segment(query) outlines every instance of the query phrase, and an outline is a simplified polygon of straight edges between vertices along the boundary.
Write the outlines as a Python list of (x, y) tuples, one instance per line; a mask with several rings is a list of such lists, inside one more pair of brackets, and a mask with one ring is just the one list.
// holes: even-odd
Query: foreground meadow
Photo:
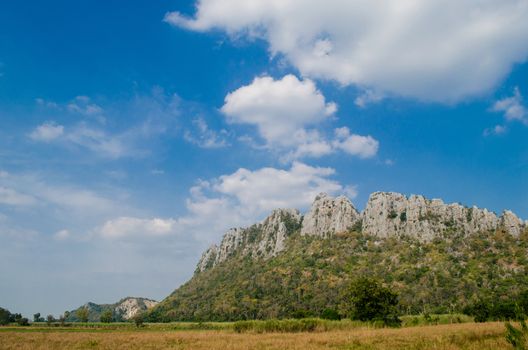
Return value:
[(410, 327), (395, 329), (376, 329), (364, 327), (346, 330), (335, 330), (323, 332), (303, 333), (237, 333), (230, 330), (184, 330), (174, 331), (150, 329), (86, 329), (72, 328), (68, 329), (40, 328), (0, 328), (0, 349), (10, 350), (39, 349), (43, 350), (60, 349), (182, 349), (205, 350), (217, 349), (226, 350), (261, 349), (301, 350), (320, 349), (472, 349), (510, 349), (511, 347), (506, 341), (504, 324), (499, 322), (489, 323), (471, 323)]

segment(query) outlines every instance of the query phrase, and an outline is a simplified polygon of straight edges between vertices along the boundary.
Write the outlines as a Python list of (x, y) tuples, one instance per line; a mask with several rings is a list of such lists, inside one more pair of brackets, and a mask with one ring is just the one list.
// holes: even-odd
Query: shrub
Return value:
[(101, 314), (100, 318), (100, 322), (105, 323), (111, 323), (113, 320), (113, 314), (111, 310), (106, 310)]
[(314, 316), (313, 315), (310, 311), (302, 309), (298, 309), (300, 310), (297, 310), (292, 313), (292, 317), (295, 319), (301, 319), (306, 318)]
[(527, 343), (528, 327), (523, 319), (520, 323), (520, 329), (513, 326), (509, 322), (505, 324), (506, 330), (506, 339), (515, 349), (519, 350), (523, 350), (527, 349)]
[(29, 326), (29, 320), (27, 318), (23, 317), (17, 320), (17, 324), (20, 326)]
[(143, 327), (144, 322), (144, 318), (142, 314), (136, 314), (133, 318), (134, 324), (135, 322), (136, 327)]
[(76, 311), (76, 315), (80, 322), (84, 322), (84, 323), (88, 322), (89, 316), (89, 312), (88, 308), (84, 307), (82, 307)]
[(381, 321), (388, 326), (399, 326), (401, 323), (397, 310), (398, 302), (398, 295), (387, 288), (382, 286), (377, 280), (367, 277), (363, 277), (352, 281), (350, 288), (349, 300), (352, 306), (351, 318), (363, 321)]
[(330, 309), (328, 308), (324, 310), (321, 315), (321, 318), (329, 320), (340, 320), (341, 318), (340, 314), (334, 309)]

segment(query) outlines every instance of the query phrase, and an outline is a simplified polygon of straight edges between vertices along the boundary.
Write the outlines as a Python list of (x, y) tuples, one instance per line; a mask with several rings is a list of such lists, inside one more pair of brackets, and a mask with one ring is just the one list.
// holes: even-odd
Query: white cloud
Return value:
[(98, 231), (101, 236), (112, 239), (121, 238), (132, 236), (164, 236), (175, 232), (177, 222), (172, 219), (162, 219), (160, 218), (144, 219), (132, 217), (119, 217), (119, 218), (107, 221)]
[(125, 195), (115, 192), (105, 195), (94, 190), (66, 184), (62, 183), (58, 185), (42, 179), (40, 175), (19, 173), (15, 174), (10, 174), (6, 173), (6, 176), (0, 177), (0, 203), (13, 205), (26, 206), (31, 205), (34, 210), (39, 210), (44, 209), (50, 213), (56, 214), (62, 216), (66, 219), (74, 217), (77, 219), (80, 217), (91, 220), (95, 217), (102, 217), (106, 216), (110, 213), (120, 212), (126, 210), (127, 206), (120, 202)]
[(275, 208), (304, 208), (311, 203), (313, 199), (318, 193), (323, 192), (334, 194), (343, 191), (343, 187), (337, 182), (328, 178), (336, 172), (331, 168), (312, 167), (302, 163), (294, 162), (289, 170), (270, 168), (264, 168), (253, 171), (242, 168), (231, 174), (219, 177), (212, 187), (215, 192), (234, 198), (239, 205), (242, 212), (247, 212), (253, 215), (260, 215), (265, 214)]
[(95, 116), (103, 114), (104, 111), (102, 107), (91, 101), (90, 97), (86, 96), (77, 96), (74, 100), (68, 103), (66, 107), (68, 111), (81, 114), (87, 116)]
[(80, 146), (88, 149), (103, 157), (116, 158), (132, 155), (134, 151), (124, 141), (122, 135), (110, 135), (102, 129), (88, 126), (82, 123), (72, 129), (72, 131), (66, 135), (65, 140), (74, 145)]
[(68, 230), (64, 229), (57, 232), (53, 235), (54, 239), (61, 241), (70, 238), (71, 234)]
[(528, 109), (524, 106), (523, 102), (523, 98), (518, 87), (515, 87), (513, 96), (502, 99), (495, 102), (491, 109), (492, 111), (496, 112), (500, 112), (504, 113), (504, 116), (507, 121), (520, 121), (528, 125)]
[(64, 127), (53, 122), (46, 122), (43, 124), (38, 126), (31, 132), (29, 136), (32, 140), (42, 142), (50, 142), (55, 140), (61, 137), (64, 133)]
[(260, 135), (270, 145), (290, 146), (294, 141), (291, 136), (297, 131), (307, 126), (320, 123), (336, 112), (337, 108), (336, 103), (327, 103), (324, 97), (311, 80), (301, 81), (292, 75), (287, 75), (278, 81), (268, 76), (255, 78), (251, 84), (242, 87), (228, 94), (225, 99), (225, 103), (221, 110), (226, 115), (229, 122), (237, 124), (248, 124), (256, 126)]
[(4, 187), (0, 186), (0, 204), (12, 206), (24, 206), (33, 205), (36, 203), (36, 199), (33, 196), (19, 192), (11, 188)]
[(354, 100), (355, 105), (361, 108), (365, 108), (369, 105), (372, 104), (377, 103), (383, 100), (384, 96), (384, 95), (378, 92), (373, 90), (368, 89), (364, 91)]
[(212, 149), (215, 148), (222, 148), (228, 146), (228, 143), (226, 137), (229, 133), (224, 129), (217, 131), (210, 129), (206, 122), (203, 118), (198, 118), (191, 121), (194, 127), (193, 131), (187, 129), (184, 133), (184, 138), (186, 141), (196, 145), (202, 148)]
[(325, 121), (337, 111), (337, 104), (327, 101), (311, 80), (300, 80), (292, 75), (288, 75), (277, 81), (270, 77), (256, 77), (250, 85), (244, 86), (228, 94), (225, 99), (225, 103), (221, 110), (226, 115), (228, 122), (240, 124), (248, 124), (256, 126), (259, 134), (266, 142), (265, 147), (283, 154), (280, 159), (285, 162), (307, 157), (321, 157), (342, 150), (350, 154), (366, 158), (374, 156), (378, 148), (378, 142), (369, 136), (347, 135), (351, 140), (332, 141), (328, 140), (315, 128)]
[(220, 176), (209, 181), (200, 181), (190, 189), (190, 195), (186, 203), (187, 213), (177, 218), (154, 219), (126, 216), (109, 220), (96, 230), (99, 236), (118, 239), (176, 236), (187, 239), (196, 239), (200, 241), (210, 243), (219, 239), (222, 234), (231, 227), (246, 226), (261, 220), (275, 208), (295, 208), (303, 210), (308, 208), (317, 194), (324, 192), (331, 194), (346, 194), (353, 198), (357, 193), (356, 186), (345, 186), (330, 178), (335, 174), (335, 170), (331, 168), (314, 167), (295, 161), (288, 170), (268, 167), (255, 170), (241, 168), (233, 173)]
[(507, 129), (505, 126), (501, 125), (496, 125), (496, 126), (492, 128), (488, 128), (484, 130), (483, 134), (484, 136), (499, 135), (506, 133)]
[[(129, 100), (116, 102), (103, 108), (91, 102), (90, 98), (86, 96), (78, 96), (71, 102), (65, 105), (52, 102), (48, 102), (43, 99), (37, 99), (37, 104), (63, 113), (63, 120), (71, 120), (70, 116), (64, 115), (64, 110), (85, 115), (92, 115), (97, 118), (86, 118), (79, 122), (76, 120), (67, 126), (59, 125), (53, 122), (47, 122), (35, 128), (30, 134), (30, 138), (36, 141), (49, 143), (53, 142), (70, 149), (79, 149), (88, 150), (100, 157), (114, 159), (126, 157), (141, 157), (148, 153), (148, 149), (153, 145), (152, 138), (168, 133), (174, 126), (176, 118), (179, 114), (180, 100), (177, 95), (168, 95), (158, 88), (154, 88), (151, 95), (143, 96), (135, 96)], [(101, 114), (103, 111), (108, 115), (112, 116), (113, 125), (109, 125)], [(121, 118), (126, 118), (126, 123), (119, 122)]]
[(261, 38), (268, 42), (271, 55), (282, 54), (305, 76), (333, 80), (345, 85), (353, 85), (430, 101), (451, 102), (484, 93), (494, 88), (509, 72), (515, 63), (524, 62), (528, 56), (528, 2), (517, 0), (492, 0), (480, 1), (462, 0), (445, 2), (440, 0), (423, 1), (357, 0), (301, 0), (200, 0), (196, 2), (197, 11), (193, 19), (176, 12), (167, 13), (164, 20), (173, 25), (197, 31), (223, 30), (233, 37)]
[(370, 158), (376, 155), (378, 151), (379, 147), (379, 142), (370, 136), (363, 136), (350, 133), (350, 130), (346, 127), (335, 129), (336, 139), (333, 143), (333, 146), (337, 149), (343, 150), (345, 152), (349, 154), (357, 156), (361, 158)]

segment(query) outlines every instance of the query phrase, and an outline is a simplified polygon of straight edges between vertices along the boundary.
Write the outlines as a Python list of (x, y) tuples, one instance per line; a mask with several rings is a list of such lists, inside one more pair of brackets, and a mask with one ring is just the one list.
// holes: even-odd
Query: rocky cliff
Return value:
[(351, 201), (342, 195), (334, 199), (323, 192), (316, 197), (309, 211), (303, 216), (295, 209), (276, 209), (263, 221), (248, 228), (235, 228), (228, 231), (224, 236), (219, 246), (213, 245), (203, 254), (195, 271), (201, 272), (220, 264), (238, 252), (256, 258), (269, 259), (284, 250), (286, 238), (298, 229), (303, 236), (315, 236), (327, 238), (339, 233), (353, 230), (383, 238), (393, 236), (399, 237), (408, 236), (424, 241), (430, 241), (449, 232), (455, 232), (467, 235), (501, 229), (514, 236), (518, 236), (528, 225), (510, 211), (505, 211), (499, 216), (485, 209), (464, 206), (456, 203), (448, 204), (439, 199), (428, 199), (419, 195), (406, 196), (402, 194), (390, 192), (375, 192), (370, 196), (363, 212), (359, 213)]
[(519, 235), (525, 224), (510, 211), (506, 211), (500, 216), (487, 210), (474, 207), (466, 207), (457, 203), (447, 204), (438, 198), (430, 200), (418, 195), (407, 197), (398, 193), (375, 192), (371, 195), (361, 216), (362, 220), (362, 230), (366, 233), (382, 237), (407, 235), (424, 240), (431, 240), (449, 230), (455, 230), (467, 235), (485, 231), (494, 230), (500, 227), (509, 233), (515, 236)]
[(223, 262), (240, 249), (244, 255), (266, 259), (276, 255), (285, 248), (284, 243), (287, 237), (299, 228), (301, 223), (302, 218), (298, 210), (294, 209), (276, 209), (263, 221), (248, 228), (234, 228), (229, 230), (224, 236), (219, 246), (215, 245), (212, 246), (204, 252), (197, 266), (197, 273), (213, 267)]

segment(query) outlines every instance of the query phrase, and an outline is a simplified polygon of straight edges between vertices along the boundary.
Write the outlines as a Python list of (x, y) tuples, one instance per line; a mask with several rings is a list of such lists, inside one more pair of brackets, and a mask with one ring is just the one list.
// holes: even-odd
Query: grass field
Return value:
[(494, 323), (461, 323), (397, 328), (399, 329), (359, 327), (342, 330), (333, 330), (321, 332), (302, 333), (258, 333), (254, 332), (242, 333), (235, 332), (228, 327), (222, 330), (179, 329), (171, 330), (155, 327), (136, 329), (127, 326), (110, 328), (104, 327), (97, 328), (81, 327), (0, 327), (0, 349), (12, 350), (37, 349), (47, 350), (56, 349), (187, 349), (206, 350), (215, 349), (228, 350), (257, 349), (261, 350), (270, 349), (290, 350), (331, 349), (337, 350), (362, 349), (511, 349), (504, 336), (505, 328), (502, 322)]

